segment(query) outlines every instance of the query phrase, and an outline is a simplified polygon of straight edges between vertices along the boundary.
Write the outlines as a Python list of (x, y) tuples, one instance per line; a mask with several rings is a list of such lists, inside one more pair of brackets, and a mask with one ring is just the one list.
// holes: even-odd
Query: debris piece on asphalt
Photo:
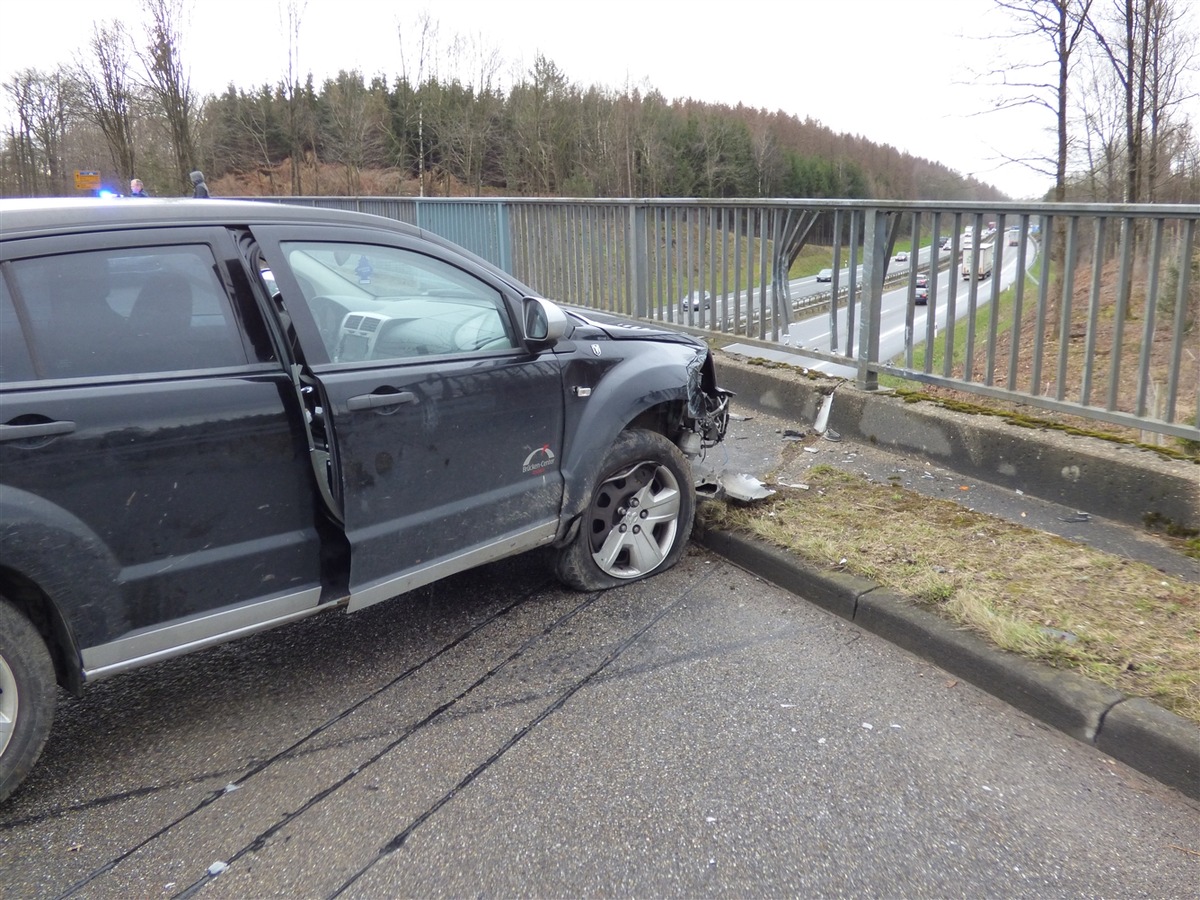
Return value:
[(763, 499), (774, 494), (774, 490), (767, 487), (758, 479), (750, 475), (723, 473), (718, 480), (726, 495), (734, 499), (746, 502)]
[(823, 434), (827, 429), (833, 398), (832, 392), (824, 396), (822, 403), (815, 420), (814, 429), (819, 434)]

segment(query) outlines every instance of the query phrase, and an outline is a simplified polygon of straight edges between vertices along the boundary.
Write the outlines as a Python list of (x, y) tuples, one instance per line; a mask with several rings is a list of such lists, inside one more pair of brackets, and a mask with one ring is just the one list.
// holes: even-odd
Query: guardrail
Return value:
[[(1200, 443), (1200, 280), (1196, 232), (1200, 205), (1019, 204), (787, 200), (755, 201), (382, 198), (268, 198), (282, 202), (360, 210), (409, 222), (461, 243), (546, 295), (569, 303), (694, 330), (720, 338), (779, 348), (796, 327), (816, 314), (827, 320), (827, 335), (820, 344), (791, 349), (803, 359), (850, 368), (859, 387), (874, 389), (881, 375), (947, 387)], [(827, 291), (787, 273), (806, 244), (828, 246), (833, 276)], [(900, 242), (949, 266), (911, 265), (897, 273), (893, 251)], [(915, 303), (918, 268), (928, 268), (930, 304), (923, 310)], [(886, 334), (903, 331), (903, 340), (892, 349)]]

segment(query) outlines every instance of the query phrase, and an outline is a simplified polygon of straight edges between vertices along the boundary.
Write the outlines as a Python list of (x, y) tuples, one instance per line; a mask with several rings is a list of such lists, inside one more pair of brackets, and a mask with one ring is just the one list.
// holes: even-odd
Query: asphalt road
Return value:
[(638, 584), (593, 595), (560, 590), (535, 558), (525, 557), (478, 570), (350, 616), (334, 613), (112, 679), (63, 704), (42, 764), (0, 812), (0, 893), (3, 897), (522, 896), (1194, 896), (1200, 870), (1200, 806), (851, 625), (694, 547), (675, 570)]

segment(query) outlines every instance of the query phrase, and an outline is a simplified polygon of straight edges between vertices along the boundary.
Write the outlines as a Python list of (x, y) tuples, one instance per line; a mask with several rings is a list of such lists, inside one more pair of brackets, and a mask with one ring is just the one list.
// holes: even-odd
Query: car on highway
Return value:
[(901, 251), (896, 253), (893, 258), (895, 262), (909, 262), (909, 253), (905, 251)]
[(712, 304), (712, 294), (708, 291), (695, 291), (680, 300), (680, 305), (681, 309), (686, 310), (699, 311), (702, 309), (710, 309)]
[(924, 305), (928, 303), (929, 295), (929, 290), (927, 286), (917, 286), (914, 290), (914, 304), (919, 305)]
[(832, 282), (833, 270), (830, 268), (823, 268), (818, 273), (816, 277), (816, 282)]
[(680, 559), (691, 531), (696, 501), (690, 461), (724, 438), (730, 396), (718, 386), (712, 354), (704, 342), (678, 332), (559, 305), (495, 266), (436, 235), (384, 217), (238, 200), (0, 200), (0, 712), (0, 800), (31, 770), (50, 732), (57, 692), (329, 610), (356, 611), (484, 563), (541, 548), (563, 583), (584, 591), (621, 585), (668, 569)]
[(915, 284), (916, 288), (928, 288), (928, 274), (924, 272), (919, 272), (916, 277)]

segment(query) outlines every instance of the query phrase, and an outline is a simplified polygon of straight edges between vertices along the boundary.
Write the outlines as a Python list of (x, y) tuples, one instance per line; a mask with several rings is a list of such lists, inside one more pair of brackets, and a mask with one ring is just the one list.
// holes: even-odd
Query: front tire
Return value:
[(49, 652), (41, 636), (29, 620), (7, 601), (0, 599), (0, 801), (4, 800), (15, 790), (34, 766), (49, 735), (54, 716), (56, 697), (55, 673)]
[(694, 524), (695, 501), (690, 466), (680, 449), (660, 433), (632, 428), (621, 433), (605, 457), (591, 499), (573, 540), (559, 552), (556, 574), (567, 585), (580, 590), (597, 590), (627, 583), (670, 568), (681, 556)]

